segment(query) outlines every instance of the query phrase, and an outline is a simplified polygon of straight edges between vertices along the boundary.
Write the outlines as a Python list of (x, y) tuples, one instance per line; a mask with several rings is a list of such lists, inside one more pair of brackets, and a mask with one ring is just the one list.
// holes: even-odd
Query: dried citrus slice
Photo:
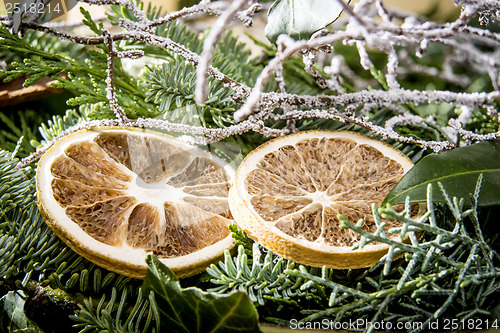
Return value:
[[(398, 181), (413, 165), (410, 159), (395, 148), (383, 142), (358, 133), (346, 131), (306, 131), (270, 140), (251, 152), (238, 167), (233, 185), (229, 194), (229, 202), (232, 213), (237, 224), (258, 242), (275, 253), (293, 261), (313, 266), (325, 266), (338, 269), (367, 267), (379, 260), (389, 250), (385, 244), (369, 244), (360, 249), (352, 250), (352, 246), (359, 242), (359, 235), (350, 229), (342, 229), (337, 217), (340, 213), (353, 222), (364, 219), (364, 230), (373, 232), (376, 228), (371, 206), (380, 203)], [(394, 227), (397, 222), (385, 221), (388, 228)]]
[(233, 222), (227, 199), (228, 190), (235, 171), (221, 159), (205, 151), (182, 142), (173, 137), (156, 132), (136, 129), (102, 128), (76, 132), (58, 141), (39, 161), (36, 177), (39, 207), (47, 223), (54, 232), (76, 252), (102, 267), (132, 277), (143, 278), (147, 269), (145, 261), (147, 253), (153, 253), (180, 277), (197, 274), (234, 244), (227, 226)]

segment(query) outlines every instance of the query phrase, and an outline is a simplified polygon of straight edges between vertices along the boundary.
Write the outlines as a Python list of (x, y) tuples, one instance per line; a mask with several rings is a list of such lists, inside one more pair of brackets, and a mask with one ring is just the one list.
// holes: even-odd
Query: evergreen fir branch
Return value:
[(103, 32), (103, 23), (101, 22), (96, 22), (92, 19), (91, 15), (85, 8), (81, 7), (80, 8), (80, 12), (83, 16), (82, 23), (88, 27), (89, 27), (91, 31), (100, 36)]
[(218, 42), (216, 45), (216, 52), (212, 60), (212, 65), (220, 70), (231, 78), (248, 86), (254, 85), (257, 74), (263, 69), (263, 64), (256, 58), (251, 58), (251, 53), (245, 44), (241, 43), (237, 37), (229, 30)]
[(228, 228), (231, 232), (232, 237), (235, 241), (235, 242), (238, 247), (238, 249), (241, 244), (246, 254), (251, 256), (253, 249), (253, 245), (254, 241), (243, 231), (238, 228), (237, 224), (230, 224)]
[(6, 115), (0, 111), (0, 119), (5, 127), (0, 129), (0, 147), (11, 152), (17, 151), (14, 156), (24, 157), (35, 151), (32, 143), (36, 144), (39, 135), (38, 132), (38, 126), (41, 122), (44, 116), (32, 110), (19, 110), (18, 112)]
[(47, 123), (41, 123), (39, 130), (41, 135), (45, 142), (49, 142), (55, 139), (60, 133), (64, 131), (68, 128), (82, 121), (86, 120), (86, 115), (81, 115), (74, 110), (69, 109), (64, 116), (57, 115), (52, 117), (52, 119), (47, 121)]
[(229, 252), (225, 252), (225, 260), (217, 265), (212, 264), (206, 271), (212, 278), (211, 282), (221, 286), (213, 288), (209, 291), (226, 292), (230, 290), (241, 290), (246, 291), (249, 295), (250, 299), (260, 305), (264, 305), (265, 301), (264, 296), (270, 296), (277, 299), (281, 298), (288, 300), (299, 295), (304, 296), (306, 290), (313, 286), (304, 286), (300, 279), (291, 279), (284, 274), (284, 271), (295, 266), (293, 262), (279, 258), (268, 252), (263, 259), (261, 250), (258, 245), (254, 243), (252, 253), (251, 267), (248, 261), (248, 257), (242, 244), (238, 248), (238, 255), (233, 258)]
[(160, 332), (158, 316), (157, 315), (158, 311), (154, 309), (155, 303), (143, 295), (141, 287), (138, 290), (137, 295), (132, 294), (135, 298), (135, 302), (131, 304), (128, 300), (129, 296), (126, 290), (122, 291), (118, 301), (117, 289), (113, 288), (109, 299), (104, 294), (96, 306), (91, 297), (86, 299), (83, 304), (79, 304), (79, 310), (71, 317), (76, 323), (74, 326), (81, 329), (80, 333), (89, 332), (98, 332), (103, 331), (121, 333), (146, 332)]
[[(63, 55), (78, 61), (82, 61), (88, 57), (88, 51), (84, 45), (72, 43), (39, 31), (31, 30), (27, 30), (23, 35), (21, 39), (34, 48), (50, 53), (55, 54)], [(32, 54), (28, 53), (27, 52), (26, 57), (32, 57)], [(17, 52), (15, 57), (20, 56)]]
[(39, 56), (51, 60), (61, 60), (65, 57), (58, 53), (51, 53), (51, 49), (46, 50), (38, 48), (46, 44), (31, 45), (34, 44), (24, 40), (18, 36), (13, 34), (2, 24), (0, 24), (0, 47), (5, 50), (7, 50), (16, 54), (25, 56), (29, 54), (29, 58)]
[(168, 118), (169, 120), (177, 123), (188, 124), (200, 124), (206, 127), (225, 127), (233, 123), (232, 114), (236, 109), (237, 106), (232, 102), (231, 97), (233, 93), (230, 89), (226, 88), (218, 81), (211, 80), (209, 98), (203, 105), (198, 105), (194, 100), (194, 93), (196, 81), (196, 75), (194, 66), (189, 63), (177, 61), (173, 61), (153, 68), (148, 68), (144, 74), (144, 83), (147, 93), (146, 102), (154, 102), (158, 107), (159, 113), (169, 112), (163, 116)]
[(16, 158), (12, 158), (12, 153), (0, 149), (0, 219), (4, 219), (7, 213), (11, 212), (13, 209), (17, 209), (29, 203), (32, 198), (28, 195), (31, 194), (31, 181), (26, 179), (26, 173), (15, 169), (15, 165), (19, 162)]
[[(33, 177), (25, 177), (32, 172), (29, 167), (20, 170), (16, 170), (17, 159), (12, 159), (12, 154), (4, 151), (0, 151), (0, 242), (1, 246), (0, 257), (0, 270), (4, 283), (10, 284), (15, 288), (23, 289), (29, 294), (43, 293), (51, 297), (67, 299), (70, 303), (83, 304), (82, 297), (91, 297), (96, 294), (105, 298), (111, 293), (111, 300), (114, 293), (120, 292), (124, 295), (134, 295), (141, 282), (100, 268), (81, 257), (60, 241), (43, 220), (38, 210), (36, 202), (35, 182)], [(122, 325), (119, 319), (113, 317), (118, 329), (125, 329), (133, 328), (126, 332), (137, 331), (137, 327), (147, 327), (151, 324), (152, 312), (143, 310), (150, 307), (148, 301), (142, 300), (135, 312), (131, 314), (126, 311), (118, 312), (125, 316), (123, 322), (127, 325)], [(86, 302), (88, 312), (76, 312), (74, 317), (81, 321), (89, 319), (89, 313), (101, 312), (94, 307), (90, 310), (91, 301)], [(123, 299), (120, 303), (120, 307), (129, 306), (129, 302), (136, 302), (136, 299), (130, 300)], [(37, 281), (36, 286), (32, 285), (32, 281)], [(114, 306), (106, 308), (114, 311)], [(103, 319), (99, 313), (96, 318)]]
[[(98, 110), (98, 112), (90, 112), (85, 115), (93, 119), (107, 119), (114, 118), (114, 114), (109, 105), (106, 95), (106, 85), (105, 81), (101, 79), (97, 79), (91, 75), (86, 75), (69, 73), (67, 78), (57, 78), (58, 82), (52, 85), (55, 87), (67, 89), (76, 92), (78, 95), (67, 100), (68, 106), (90, 106), (85, 110), (94, 111)], [(129, 94), (128, 91), (120, 86), (116, 89), (118, 102), (126, 111), (129, 118), (150, 117), (156, 117), (159, 113), (153, 105), (144, 101), (144, 98), (136, 96), (138, 94)], [(92, 105), (100, 105), (94, 108)]]
[[(104, 52), (89, 51), (89, 57), (85, 59), (85, 63), (81, 62), (59, 53), (51, 53), (47, 50), (32, 46), (22, 39), (10, 33), (3, 25), (0, 29), (0, 46), (18, 53), (26, 53), (37, 59), (26, 58), (23, 63), (13, 63), (11, 70), (0, 72), (0, 77), (7, 81), (20, 77), (29, 77), (23, 85), (27, 86), (34, 83), (43, 77), (50, 76), (59, 81), (52, 87), (69, 89), (81, 95), (67, 101), (71, 106), (107, 102), (105, 85), (107, 56)], [(151, 117), (149, 110), (154, 109), (151, 105), (144, 102), (144, 93), (139, 87), (134, 79), (122, 69), (121, 62), (116, 60), (115, 81), (119, 103), (130, 112), (130, 117), (136, 118), (141, 117)], [(53, 76), (60, 73), (68, 73), (68, 78)], [(103, 113), (100, 118), (112, 117), (112, 113)]]
[[(464, 116), (472, 112), (473, 120), (466, 124), (450, 123), (452, 129), (465, 140), (492, 139), (498, 136), (498, 103), (494, 101), (499, 92), (474, 94), (456, 94), (441, 87), (438, 92), (417, 90), (374, 91), (366, 88), (367, 82), (360, 71), (339, 73), (341, 89), (324, 88), (321, 83), (330, 79), (323, 66), (304, 62), (323, 47), (331, 47), (331, 41), (376, 40), (380, 31), (370, 16), (362, 19), (373, 23), (368, 30), (352, 36), (342, 31), (315, 37), (300, 46), (300, 42), (281, 45), (290, 50), (299, 47), (304, 58), (293, 56), (285, 61), (275, 61), (263, 78), (269, 82), (261, 85), (255, 82), (268, 62), (253, 59), (235, 37), (228, 34), (219, 41), (212, 61), (214, 78), (238, 80), (231, 86), (245, 96), (254, 88), (263, 92), (251, 109), (259, 112), (254, 122), (234, 126), (233, 113), (245, 102), (243, 98), (213, 79), (209, 84), (213, 97), (201, 106), (193, 102), (192, 66), (185, 63), (186, 59), (195, 64), (202, 49), (203, 37), (175, 21), (155, 24), (162, 11), (150, 7), (144, 10), (151, 23), (144, 19), (136, 8), (144, 9), (143, 4), (114, 1), (112, 20), (131, 32), (115, 35), (120, 41), (113, 44), (117, 51), (142, 48), (147, 54), (167, 60), (167, 74), (154, 67), (157, 75), (153, 85), (139, 83), (123, 70), (119, 57), (108, 57), (108, 47), (99, 44), (93, 51), (76, 44), (83, 51), (81, 59), (71, 55), (72, 44), (50, 34), (66, 38), (70, 36), (36, 25), (29, 26), (49, 33), (27, 31), (31, 37), (13, 35), (0, 26), (0, 49), (14, 62), (0, 76), (7, 78), (29, 76), (26, 86), (46, 75), (59, 79), (56, 85), (73, 91), (78, 95), (68, 102), (79, 108), (42, 126), (43, 140), (49, 142), (72, 126), (86, 121), (114, 117), (106, 92), (112, 84), (118, 103), (131, 118), (155, 117), (191, 125), (210, 127), (225, 127), (226, 132), (206, 131), (219, 140), (228, 136), (246, 152), (265, 139), (263, 135), (281, 135), (297, 129), (318, 128), (363, 128), (377, 135), (392, 137), (392, 142), (416, 161), (423, 155), (422, 150), (414, 145), (393, 141), (414, 138), (412, 142), (439, 150), (463, 139), (452, 140), (445, 130), (450, 117), (419, 123), (426, 115), (419, 106), (408, 110), (411, 115), (419, 115), (422, 119), (408, 118), (404, 103), (452, 102), (457, 107), (464, 105)], [(499, 256), (492, 238), (482, 232), (483, 225), (476, 206), (464, 212), (461, 200), (449, 197), (446, 207), (432, 205), (432, 187), (429, 191), (427, 214), (420, 221), (409, 216), (409, 209), (402, 213), (386, 208), (374, 212), (375, 216), (399, 220), (404, 226), (393, 231), (410, 236), (411, 244), (403, 244), (387, 238), (381, 222), (376, 234), (363, 233), (359, 225), (344, 220), (344, 226), (359, 232), (362, 238), (360, 246), (376, 240), (390, 245), (388, 255), (370, 269), (339, 271), (298, 266), (253, 245), (240, 233), (232, 231), (242, 244), (234, 257), (227, 253), (224, 262), (208, 269), (216, 290), (222, 292), (237, 289), (246, 290), (266, 320), (289, 324), (290, 315), (282, 309), (292, 309), (295, 317), (304, 320), (363, 318), (373, 321), (408, 322), (419, 320), (429, 323), (434, 317), (487, 318), (500, 293)], [(24, 129), (6, 121), (7, 132), (0, 133), (0, 141), (4, 136), (12, 153), (0, 152), (0, 270), (5, 284), (15, 288), (32, 291), (32, 285), (59, 293), (81, 305), (74, 318), (83, 330), (135, 331), (152, 329), (158, 317), (153, 294), (147, 299), (141, 295), (138, 282), (101, 269), (79, 256), (59, 241), (42, 220), (34, 201), (35, 194), (32, 168), (25, 167), (14, 168), (14, 155), (22, 153), (22, 145), (30, 141), (39, 146), (34, 138), (19, 139)], [(416, 33), (423, 41), (428, 34), (440, 35), (454, 49), (465, 52), (464, 64), (486, 64), (490, 53), (477, 51), (470, 36), (481, 36), (477, 41), (493, 48), (497, 47), (498, 36), (486, 29), (479, 31), (464, 25), (461, 18), (454, 23), (457, 28), (457, 41), (441, 35), (439, 25), (432, 24)], [(415, 33), (388, 21), (386, 26), (398, 29), (397, 33), (388, 30), (384, 45), (392, 48), (395, 38), (405, 47), (412, 43)], [(374, 61), (372, 75), (388, 87), (397, 82), (395, 61), (386, 63), (388, 74), (384, 76), (385, 64)], [(89, 13), (84, 13), (86, 24), (99, 36), (75, 38), (77, 42), (103, 43), (102, 26), (93, 23)], [(477, 72), (490, 71), (491, 80), (486, 79), (487, 85), (473, 91), (491, 91), (490, 84), (497, 85), (494, 69), (480, 68)], [(154, 39), (144, 27), (152, 28), (162, 39)], [(157, 124), (146, 119), (133, 123), (142, 126)], [(465, 12), (476, 13), (478, 9), (464, 3)], [(107, 64), (113, 64), (112, 75), (106, 75)], [(150, 46), (136, 40), (146, 41), (167, 47)], [(280, 75), (285, 81), (284, 89), (278, 88)], [(456, 44), (458, 40), (464, 41), (468, 51)], [(367, 55), (360, 54), (362, 62), (371, 62)], [(261, 134), (245, 133), (242, 141), (241, 132), (255, 130)], [(415, 233), (426, 232), (419, 243)], [(404, 252), (403, 258), (396, 262), (392, 259)], [(181, 46), (172, 48), (168, 38)], [(436, 213), (446, 208), (444, 218)], [(452, 80), (461, 79), (451, 71)], [(358, 90), (360, 78), (364, 87)], [(291, 111), (294, 118), (285, 118)], [(64, 79), (58, 73), (68, 73)], [(425, 140), (438, 140), (430, 144)]]
[(0, 230), (4, 242), (2, 247), (10, 250), (0, 255), (0, 270), (5, 278), (9, 279), (27, 275), (39, 281), (42, 287), (48, 286), (52, 288), (72, 293), (79, 292), (98, 294), (111, 287), (121, 290), (125, 288), (130, 288), (136, 282), (132, 279), (102, 270), (79, 256), (60, 241), (58, 237), (50, 230), (41, 217), (33, 200), (35, 195), (33, 181), (26, 180), (14, 185), (10, 189), (25, 188), (23, 205), (18, 205), (12, 213), (5, 216), (7, 223), (3, 224)]
[[(301, 277), (297, 278), (287, 274), (298, 266), (298, 270), (312, 276), (328, 277), (348, 284), (354, 278), (359, 279), (361, 275), (357, 272), (353, 274), (350, 270), (346, 276), (345, 272), (303, 266), (282, 258), (266, 250), (255, 243), (251, 243), (243, 232), (233, 229), (233, 235), (240, 243), (237, 256), (233, 256), (227, 251), (224, 260), (217, 265), (213, 264), (207, 269), (207, 274), (213, 279), (209, 281), (218, 286), (208, 290), (220, 292), (226, 292), (234, 290), (242, 290), (247, 292), (251, 300), (261, 306), (266, 305), (266, 309), (271, 304), (275, 304), (281, 311), (300, 308), (299, 303), (305, 308), (305, 303), (317, 306), (326, 306), (325, 302), (328, 298), (324, 286), (317, 284), (312, 280), (305, 279)], [(346, 287), (339, 285), (343, 292), (347, 290), (355, 290), (351, 287)], [(271, 315), (276, 316), (276, 312)]]
[[(342, 271), (323, 269), (309, 269), (303, 266), (299, 267), (268, 252), (263, 263), (258, 245), (254, 244), (252, 254), (239, 245), (237, 257), (226, 254), (225, 261), (217, 266), (213, 265), (207, 270), (217, 291), (246, 290), (254, 301), (268, 308), (279, 299), (302, 304), (301, 311), (303, 322), (330, 320), (365, 319), (371, 322), (385, 321), (408, 323), (419, 321), (426, 324), (413, 331), (425, 330), (432, 319), (449, 317), (464, 319), (489, 317), (492, 306), (496, 306), (496, 299), (500, 294), (500, 256), (483, 237), (477, 225), (467, 228), (463, 224), (467, 218), (477, 219), (477, 206), (464, 213), (457, 200), (449, 200), (447, 208), (455, 211), (453, 224), (440, 223), (435, 215), (438, 210), (432, 202), (432, 187), (428, 188), (428, 200), (431, 204), (423, 217), (417, 220), (409, 217), (409, 202), (406, 211), (396, 212), (391, 206), (378, 210), (374, 208), (378, 229), (374, 234), (364, 231), (359, 225), (343, 219), (344, 226), (358, 232), (367, 244), (372, 241), (384, 242), (394, 248), (393, 254), (389, 254), (370, 269), (364, 270), (349, 270), (350, 277), (342, 276)], [(423, 240), (408, 244), (402, 244), (386, 237), (380, 218), (399, 220), (404, 225), (391, 231), (405, 234), (425, 232)], [(319, 291), (329, 296), (327, 305), (323, 302), (306, 302), (306, 295), (318, 295)], [(393, 256), (406, 251), (403, 262), (394, 267)], [(286, 317), (275, 311), (273, 322), (286, 322)], [(479, 196), (480, 182), (479, 178), (475, 196)], [(240, 231), (235, 237), (246, 241)], [(282, 288), (276, 288), (274, 284), (277, 280)], [(265, 275), (270, 271), (280, 274), (274, 275)], [(370, 332), (373, 328), (367, 327), (365, 331)], [(256, 256), (257, 264), (253, 261)]]
[(47, 60), (42, 62), (38, 60), (25, 59), (23, 63), (12, 63), (13, 69), (2, 73), (0, 73), (0, 78), (3, 78), (4, 82), (9, 82), (17, 78), (23, 77), (27, 77), (22, 85), (25, 87), (27, 87), (35, 83), (44, 77), (52, 77), (57, 74), (64, 72), (67, 68), (66, 64), (64, 64), (58, 61)]
[[(81, 95), (76, 98), (69, 101), (69, 105), (78, 105), (96, 103), (102, 101), (107, 101), (106, 97), (105, 66), (106, 62), (98, 59), (86, 61), (89, 66), (79, 63), (73, 63), (74, 66), (68, 67), (64, 71), (68, 73), (68, 79), (56, 77), (59, 82), (53, 84), (53, 87), (58, 88), (70, 89)], [(144, 92), (138, 87), (133, 79), (121, 69), (116, 71), (117, 75), (123, 74), (115, 78), (117, 97), (125, 108), (130, 108), (131, 117), (150, 116), (148, 112), (151, 106), (144, 102)]]

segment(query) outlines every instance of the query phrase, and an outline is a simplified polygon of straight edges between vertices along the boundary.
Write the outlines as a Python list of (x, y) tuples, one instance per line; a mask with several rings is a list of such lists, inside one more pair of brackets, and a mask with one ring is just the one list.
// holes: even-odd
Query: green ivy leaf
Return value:
[(275, 43), (280, 34), (286, 34), (297, 40), (310, 38), (315, 32), (331, 24), (339, 17), (343, 10), (343, 6), (336, 0), (276, 0), (269, 9), (268, 14), (268, 22), (265, 29), (266, 36), (271, 42)]
[[(465, 198), (464, 205), (470, 205), (478, 177), (483, 174), (483, 180), (478, 202), (478, 206), (491, 206), (500, 204), (500, 141), (486, 141), (436, 154), (432, 154), (425, 157), (409, 170), (387, 196), (382, 204), (398, 204), (403, 203), (408, 195), (413, 202), (425, 202), (427, 185), (432, 182), (434, 188), (438, 188), (437, 182), (442, 183), (450, 197)], [(444, 198), (439, 191), (434, 191), (433, 201), (443, 202)]]
[(0, 320), (0, 332), (27, 333), (44, 333), (35, 323), (28, 319), (24, 311), (24, 307), (27, 296), (21, 289), (16, 291), (10, 291), (0, 299), (0, 307), (1, 311)]
[(186, 332), (190, 333), (199, 332), (259, 332), (257, 311), (246, 293), (239, 291), (226, 294), (220, 294), (212, 292), (206, 292), (196, 287), (182, 288), (175, 274), (163, 264), (155, 256), (149, 255), (146, 260), (148, 264), (148, 268), (143, 287), (146, 293), (154, 291), (160, 315), (161, 324), (165, 331), (172, 332)]

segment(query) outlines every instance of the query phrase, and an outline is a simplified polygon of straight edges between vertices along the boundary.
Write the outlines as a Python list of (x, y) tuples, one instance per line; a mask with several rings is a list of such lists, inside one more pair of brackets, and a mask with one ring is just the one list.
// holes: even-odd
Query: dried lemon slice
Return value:
[(180, 141), (173, 137), (156, 132), (137, 129), (101, 128), (76, 132), (58, 141), (39, 161), (36, 177), (39, 207), (46, 222), (55, 233), (74, 250), (91, 261), (110, 270), (132, 277), (144, 278), (147, 268), (145, 260), (147, 254), (152, 253), (180, 277), (196, 274), (223, 255), (224, 251), (234, 245), (227, 225), (233, 222), (227, 200), (228, 189), (235, 171), (221, 159), (209, 153)]
[[(379, 260), (388, 250), (388, 245), (371, 243), (356, 251), (351, 249), (359, 240), (359, 235), (352, 230), (340, 228), (337, 217), (340, 213), (352, 221), (364, 220), (363, 229), (372, 232), (376, 227), (371, 208), (372, 204), (379, 205), (392, 188), (413, 165), (410, 159), (395, 148), (383, 142), (358, 133), (346, 131), (306, 131), (270, 140), (251, 152), (238, 167), (233, 185), (229, 194), (229, 204), (237, 224), (258, 242), (275, 253), (293, 261), (313, 266), (325, 266), (338, 269), (367, 267)], [(397, 222), (386, 221), (386, 228), (394, 227)]]

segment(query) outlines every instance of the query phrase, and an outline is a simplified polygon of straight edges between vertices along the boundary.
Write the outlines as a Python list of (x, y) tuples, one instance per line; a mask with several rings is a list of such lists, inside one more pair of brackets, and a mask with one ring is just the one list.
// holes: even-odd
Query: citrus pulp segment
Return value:
[[(251, 152), (238, 167), (229, 196), (230, 207), (235, 220), (239, 226), (258, 242), (275, 253), (293, 261), (313, 266), (325, 266), (338, 269), (367, 267), (379, 260), (389, 250), (386, 244), (371, 243), (358, 250), (351, 250), (360, 240), (359, 234), (349, 229), (342, 229), (337, 216), (342, 215), (354, 222), (364, 219), (363, 229), (372, 233), (377, 227), (372, 212), (372, 204), (379, 205), (392, 188), (413, 165), (410, 159), (395, 148), (383, 142), (358, 133), (346, 131), (306, 131), (270, 140)], [(387, 229), (396, 226), (397, 222), (384, 220)]]
[(152, 253), (180, 277), (196, 274), (223, 255), (224, 251), (234, 245), (227, 225), (233, 222), (227, 199), (228, 191), (235, 171), (221, 159), (201, 149), (182, 142), (175, 138), (158, 132), (136, 129), (112, 128), (97, 128), (77, 132), (60, 139), (40, 159), (36, 174), (38, 202), (41, 212), (50, 228), (76, 252), (104, 268), (132, 277), (144, 278), (147, 268), (145, 260), (147, 254)]

